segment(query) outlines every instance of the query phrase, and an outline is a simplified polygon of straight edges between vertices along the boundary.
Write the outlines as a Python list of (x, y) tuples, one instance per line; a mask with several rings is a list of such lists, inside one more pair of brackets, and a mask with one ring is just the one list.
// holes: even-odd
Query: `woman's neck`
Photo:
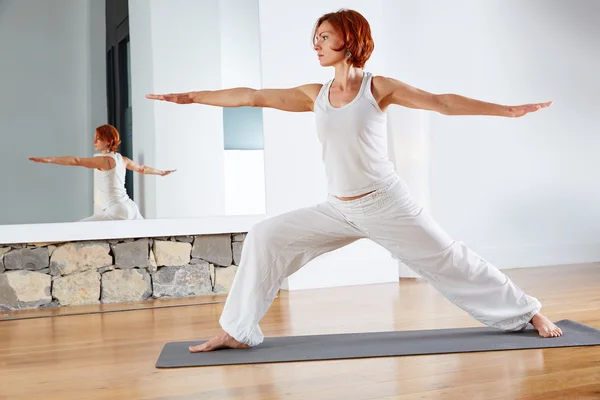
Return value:
[(344, 62), (343, 64), (337, 65), (335, 67), (334, 86), (341, 91), (345, 91), (351, 85), (355, 82), (362, 81), (364, 74), (363, 68), (356, 68), (351, 66)]

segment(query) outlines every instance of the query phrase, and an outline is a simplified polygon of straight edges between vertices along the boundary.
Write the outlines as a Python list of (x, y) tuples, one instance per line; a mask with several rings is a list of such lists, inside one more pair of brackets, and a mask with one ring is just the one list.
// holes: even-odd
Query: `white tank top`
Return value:
[(388, 180), (395, 176), (395, 167), (388, 157), (387, 134), (387, 122), (386, 113), (380, 109), (371, 91), (372, 73), (364, 72), (363, 80), (357, 96), (347, 105), (337, 108), (331, 105), (329, 98), (329, 90), (333, 81), (331, 80), (322, 87), (316, 100), (314, 109), (317, 133), (322, 145), (322, 158), (325, 165), (329, 194), (339, 197), (350, 197), (360, 195), (377, 189), (384, 186)]
[[(101, 171), (97, 169), (94, 169), (94, 175), (95, 187), (94, 200), (100, 207), (100, 209), (104, 209), (118, 203), (127, 201), (129, 198), (125, 188), (125, 178), (126, 170), (122, 156), (118, 153), (108, 153), (104, 156), (112, 157), (115, 161), (115, 167), (108, 171)], [(97, 154), (94, 156), (102, 156), (102, 154)]]

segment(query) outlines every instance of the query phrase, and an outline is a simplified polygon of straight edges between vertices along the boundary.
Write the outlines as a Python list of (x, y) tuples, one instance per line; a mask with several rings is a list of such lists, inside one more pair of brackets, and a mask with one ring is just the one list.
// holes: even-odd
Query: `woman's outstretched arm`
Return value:
[(201, 91), (181, 93), (165, 94), (150, 94), (145, 97), (149, 99), (165, 101), (181, 104), (192, 104), (192, 103), (224, 107), (240, 107), (244, 106), (270, 108), (294, 112), (306, 112), (314, 110), (314, 102), (322, 86), (321, 84), (310, 84), (287, 89), (266, 89), (238, 88), (210, 91)]
[(385, 77), (375, 77), (373, 81), (375, 91), (379, 94), (380, 100), (380, 107), (384, 108), (392, 104), (400, 105), (405, 107), (428, 110), (438, 112), (444, 115), (449, 115), (453, 116), (462, 115), (474, 115), (497, 116), (514, 118), (521, 117), (529, 113), (551, 106), (553, 102), (537, 103), (513, 106), (497, 104), (478, 100), (455, 94), (433, 94), (394, 79)]
[(87, 158), (82, 158), (74, 156), (63, 156), (61, 157), (31, 157), (29, 160), (40, 163), (48, 163), (66, 166), (79, 166), (89, 168), (104, 170), (109, 170), (115, 167), (116, 163), (112, 157), (102, 156)]
[(123, 157), (124, 163), (126, 168), (133, 171), (141, 174), (166, 176), (176, 171), (177, 170), (169, 170), (165, 171), (156, 169), (143, 165), (141, 165), (126, 157)]

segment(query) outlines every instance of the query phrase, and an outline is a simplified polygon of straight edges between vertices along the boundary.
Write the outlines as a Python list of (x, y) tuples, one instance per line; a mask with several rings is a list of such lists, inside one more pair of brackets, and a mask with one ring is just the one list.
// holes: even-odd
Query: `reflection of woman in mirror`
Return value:
[(455, 94), (432, 94), (390, 77), (375, 75), (363, 69), (374, 48), (369, 22), (359, 13), (351, 9), (324, 15), (316, 22), (312, 37), (314, 50), (322, 67), (333, 67), (334, 77), (324, 84), (314, 83), (291, 88), (258, 90), (243, 87), (212, 91), (151, 95), (146, 98), (184, 104), (199, 104), (224, 107), (264, 107), (293, 112), (315, 112), (317, 138), (323, 143), (322, 155), (328, 182), (329, 196), (323, 202), (266, 219), (252, 228), (245, 241), (240, 264), (220, 319), (222, 332), (205, 343), (190, 348), (191, 352), (209, 351), (221, 348), (247, 348), (260, 344), (264, 337), (258, 324), (267, 311), (284, 279), (317, 257), (365, 238), (380, 244), (431, 284), (447, 299), (487, 326), (507, 332), (520, 331), (531, 323), (542, 337), (559, 337), (563, 332), (540, 312), (542, 305), (537, 299), (525, 293), (497, 268), (461, 242), (451, 238), (413, 198), (388, 156), (386, 110), (391, 105), (431, 111), (444, 115), (480, 115), (516, 118), (549, 107), (552, 102), (512, 106), (489, 103)]
[(57, 157), (29, 158), (34, 162), (58, 164), (68, 166), (79, 166), (94, 169), (96, 185), (94, 196), (94, 201), (100, 211), (89, 217), (80, 221), (131, 220), (143, 219), (136, 204), (129, 197), (125, 188), (126, 169), (145, 174), (165, 176), (175, 171), (162, 171), (138, 164), (116, 152), (121, 142), (117, 129), (111, 125), (103, 125), (96, 129), (94, 140), (94, 148), (101, 153), (91, 158), (81, 158), (74, 156)]

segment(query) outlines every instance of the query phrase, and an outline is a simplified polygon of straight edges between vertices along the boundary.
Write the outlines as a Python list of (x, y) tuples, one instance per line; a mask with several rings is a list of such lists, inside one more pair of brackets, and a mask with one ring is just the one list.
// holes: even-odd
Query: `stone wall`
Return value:
[(227, 293), (237, 270), (245, 237), (245, 233), (228, 234), (72, 242), (0, 245), (0, 310), (12, 310), (30, 308), (138, 301), (164, 297), (183, 297)]

